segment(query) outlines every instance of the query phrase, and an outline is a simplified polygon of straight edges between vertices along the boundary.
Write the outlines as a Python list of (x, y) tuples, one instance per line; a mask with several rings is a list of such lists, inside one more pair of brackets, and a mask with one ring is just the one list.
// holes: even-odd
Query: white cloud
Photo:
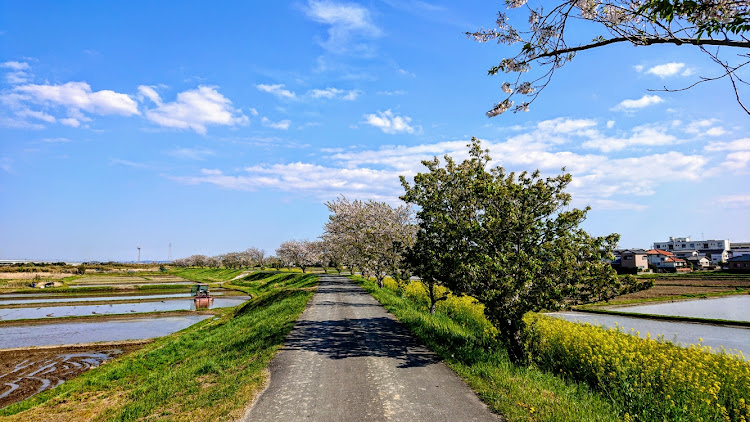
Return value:
[[(332, 52), (340, 54), (351, 50), (350, 41), (355, 37), (379, 37), (382, 31), (372, 22), (370, 11), (366, 8), (360, 5), (352, 3), (339, 3), (331, 1), (316, 1), (310, 0), (306, 10), (307, 16), (314, 21), (328, 25), (328, 39), (320, 45)], [(367, 50), (367, 46), (359, 45), (354, 48), (360, 50)]]
[(727, 155), (725, 161), (721, 164), (720, 169), (725, 168), (730, 170), (737, 171), (745, 170), (750, 168), (750, 150), (741, 151), (733, 152)]
[(48, 123), (53, 123), (57, 120), (55, 117), (46, 113), (39, 111), (34, 111), (27, 109), (23, 109), (16, 112), (16, 116), (24, 118), (27, 117), (36, 119), (44, 121)]
[(206, 125), (222, 125), (226, 126), (245, 125), (250, 120), (238, 109), (234, 109), (230, 100), (217, 91), (214, 87), (200, 86), (196, 89), (185, 91), (178, 94), (175, 102), (162, 103), (160, 97), (156, 96), (158, 107), (146, 110), (145, 114), (147, 119), (161, 126), (182, 129), (191, 129), (200, 134), (206, 134)]
[(750, 195), (736, 194), (738, 195), (731, 195), (719, 197), (715, 201), (719, 203), (726, 207), (731, 208), (743, 208), (750, 207)]
[(142, 85), (138, 87), (138, 95), (139, 101), (143, 101), (146, 97), (153, 102), (158, 106), (162, 105), (161, 99), (159, 95), (154, 88), (154, 87)]
[(553, 133), (569, 133), (596, 126), (596, 121), (588, 119), (577, 119), (555, 118), (557, 119), (542, 121), (537, 126), (539, 129)]
[(272, 94), (280, 98), (295, 99), (297, 94), (284, 88), (285, 84), (274, 84), (270, 85), (266, 84), (259, 84), (255, 86), (260, 91)]
[(0, 63), (0, 67), (6, 68), (17, 71), (22, 70), (26, 70), (30, 69), (29, 63), (13, 61), (9, 61), (1, 64)]
[(406, 93), (406, 91), (402, 90), (395, 90), (391, 91), (385, 90), (387, 91), (381, 91), (377, 92), (378, 95), (395, 96), (405, 95)]
[(709, 151), (750, 151), (750, 138), (743, 138), (728, 142), (714, 142), (710, 143), (704, 147), (704, 150)]
[[(354, 198), (395, 201), (402, 192), (398, 178), (401, 174), (408, 178), (426, 169), (420, 164), (421, 160), (448, 154), (458, 161), (467, 158), (467, 139), (412, 146), (386, 146), (376, 149), (349, 148), (345, 152), (335, 148), (323, 152), (331, 154), (320, 159), (327, 164), (297, 162), (286, 164), (252, 166), (231, 174), (213, 170), (193, 176), (171, 178), (181, 183), (192, 184), (208, 183), (228, 189), (247, 190), (269, 189), (301, 193), (329, 199), (341, 194)], [(661, 184), (675, 180), (698, 180), (703, 174), (708, 159), (700, 155), (686, 155), (675, 151), (659, 154), (613, 159), (604, 155), (580, 154), (568, 151), (555, 151), (536, 141), (533, 136), (511, 138), (503, 142), (483, 142), (483, 147), (489, 148), (491, 156), (495, 158), (492, 165), (502, 165), (507, 171), (517, 171), (539, 169), (543, 175), (558, 174), (563, 165), (574, 176), (570, 191), (577, 203), (584, 205), (588, 203), (601, 208), (643, 210), (645, 206), (632, 201), (628, 198), (654, 195)]]
[(60, 123), (67, 126), (74, 127), (78, 128), (81, 124), (81, 123), (78, 119), (72, 118), (61, 118), (63, 119), (59, 119)]
[(685, 71), (686, 65), (683, 63), (673, 62), (668, 63), (654, 66), (645, 71), (645, 73), (654, 75), (663, 78), (669, 77)]
[(407, 116), (400, 116), (396, 115), (389, 109), (384, 112), (377, 111), (377, 114), (367, 114), (363, 116), (366, 119), (364, 123), (380, 128), (383, 132), (387, 134), (406, 133), (413, 134), (419, 130), (409, 124), (412, 119)]
[(127, 116), (139, 114), (137, 103), (128, 95), (109, 90), (92, 91), (90, 85), (84, 82), (70, 82), (60, 85), (40, 85), (30, 84), (16, 87), (15, 91), (20, 93), (27, 101), (38, 103), (63, 106), (75, 110), (80, 110), (99, 115), (110, 115), (114, 114)]
[(168, 154), (172, 156), (180, 159), (201, 161), (205, 160), (209, 156), (215, 155), (215, 152), (209, 149), (196, 147), (198, 148), (178, 148), (174, 150), (168, 152)]
[(643, 108), (651, 105), (660, 103), (664, 101), (662, 98), (657, 95), (646, 95), (636, 100), (632, 99), (628, 99), (624, 100), (612, 109), (618, 111), (631, 111), (637, 109)]
[(619, 151), (634, 146), (657, 146), (670, 145), (679, 143), (678, 138), (668, 133), (666, 128), (656, 125), (643, 125), (632, 128), (632, 133), (627, 136), (621, 137), (608, 137), (596, 131), (587, 132), (588, 140), (582, 143), (582, 147), (598, 149), (603, 152)]
[(358, 90), (344, 90), (330, 87), (325, 89), (313, 89), (308, 92), (309, 96), (315, 99), (323, 98), (328, 99), (339, 99), (347, 101), (352, 101), (356, 99), (362, 92)]
[(263, 117), (262, 120), (262, 124), (265, 126), (275, 129), (284, 130), (288, 130), (290, 126), (291, 122), (290, 120), (283, 120), (278, 122), (274, 122), (267, 118), (268, 117)]
[(8, 61), (9, 62), (0, 63), (0, 67), (12, 70), (6, 74), (6, 79), (8, 83), (13, 85), (22, 84), (26, 83), (30, 81), (32, 76), (28, 71), (30, 69), (30, 65), (24, 62)]
[(610, 129), (614, 127), (615, 123), (615, 121), (613, 120), (609, 120), (608, 122), (607, 120), (606, 127), (609, 128), (610, 128)]

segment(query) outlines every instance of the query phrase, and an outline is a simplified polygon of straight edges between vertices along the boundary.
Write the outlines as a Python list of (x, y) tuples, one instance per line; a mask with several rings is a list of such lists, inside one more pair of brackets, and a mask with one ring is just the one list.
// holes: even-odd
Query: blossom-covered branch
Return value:
[[(520, 44), (522, 49), (515, 56), (504, 58), (489, 70), (490, 75), (501, 73), (516, 74), (511, 81), (505, 81), (500, 87), (507, 96), (486, 113), (490, 118), (509, 110), (515, 112), (529, 110), (529, 106), (549, 83), (556, 70), (572, 60), (577, 52), (625, 42), (641, 46), (660, 44), (687, 45), (697, 46), (723, 67), (724, 73), (718, 77), (703, 77), (699, 83), (729, 77), (741, 106), (739, 88), (748, 85), (735, 71), (750, 62), (750, 55), (739, 53), (734, 64), (719, 58), (719, 52), (708, 52), (705, 47), (730, 48), (750, 48), (750, 39), (745, 35), (750, 29), (750, 2), (743, 0), (706, 0), (700, 1), (666, 0), (566, 0), (546, 12), (543, 7), (533, 8), (526, 5), (526, 0), (505, 0), (509, 8), (527, 7), (528, 13), (528, 27), (521, 29), (519, 25), (511, 25), (507, 16), (500, 11), (496, 20), (496, 28), (467, 32), (468, 37), (479, 42), (495, 41), (501, 44), (513, 45)], [(603, 32), (584, 42), (573, 42), (570, 35), (575, 25), (581, 22), (598, 24)], [(512, 99), (518, 95), (525, 98), (517, 105)]]

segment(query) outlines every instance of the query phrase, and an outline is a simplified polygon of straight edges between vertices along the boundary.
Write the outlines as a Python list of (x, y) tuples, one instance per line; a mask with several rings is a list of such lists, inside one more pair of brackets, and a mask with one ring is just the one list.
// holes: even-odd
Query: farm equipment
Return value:
[(192, 286), (191, 291), (196, 309), (207, 309), (213, 301), (214, 297), (209, 293), (208, 284), (198, 284)]

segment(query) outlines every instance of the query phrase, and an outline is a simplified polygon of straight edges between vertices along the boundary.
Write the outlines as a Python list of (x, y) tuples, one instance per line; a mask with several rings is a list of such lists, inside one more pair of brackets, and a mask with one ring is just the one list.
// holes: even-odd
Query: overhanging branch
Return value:
[(534, 59), (557, 56), (604, 46), (611, 44), (623, 42), (629, 42), (638, 45), (649, 46), (647, 45), (664, 44), (706, 46), (723, 46), (745, 48), (750, 48), (750, 41), (703, 39), (691, 38), (692, 39), (671, 38), (667, 39), (655, 37), (617, 37), (594, 43), (552, 51), (535, 56)]

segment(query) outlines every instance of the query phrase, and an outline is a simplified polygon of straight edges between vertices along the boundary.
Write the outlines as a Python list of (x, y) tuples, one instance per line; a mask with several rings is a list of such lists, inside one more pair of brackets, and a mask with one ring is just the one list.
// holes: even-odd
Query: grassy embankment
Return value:
[(243, 305), (223, 311), (218, 315), (179, 332), (159, 339), (140, 350), (105, 364), (56, 388), (0, 410), (0, 420), (108, 420), (127, 421), (145, 419), (193, 420), (200, 421), (236, 418), (242, 415), (247, 404), (261, 389), (267, 377), (264, 370), (310, 298), (318, 279), (314, 275), (297, 275), (282, 279), (274, 274), (273, 281), (266, 279), (248, 281), (234, 288), (254, 294), (254, 298)]
[(535, 328), (526, 333), (531, 338), (527, 345), (533, 364), (529, 366), (515, 366), (510, 363), (501, 345), (496, 342), (493, 328), (483, 316), (483, 308), (468, 298), (452, 297), (438, 304), (436, 315), (429, 315), (426, 295), (418, 283), (411, 283), (400, 295), (391, 281), (384, 289), (378, 289), (374, 282), (355, 278), (367, 290), (408, 327), (430, 348), (441, 356), (480, 396), (492, 409), (513, 421), (579, 421), (632, 419), (657, 421), (666, 420), (724, 420), (724, 412), (731, 421), (747, 420), (750, 409), (745, 402), (750, 397), (750, 365), (740, 356), (712, 354), (699, 349), (680, 348), (664, 341), (644, 340), (623, 333), (607, 331), (599, 327), (583, 326), (539, 315), (528, 315)]

